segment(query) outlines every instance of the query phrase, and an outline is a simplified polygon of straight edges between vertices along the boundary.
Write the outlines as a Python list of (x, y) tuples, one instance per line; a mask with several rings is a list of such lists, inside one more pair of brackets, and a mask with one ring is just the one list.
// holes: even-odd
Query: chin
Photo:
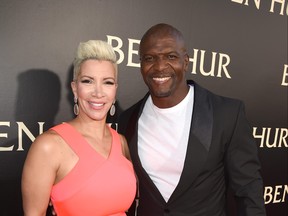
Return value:
[(89, 117), (91, 118), (91, 119), (95, 121), (101, 121), (106, 119), (107, 115), (94, 115)]
[(154, 92), (153, 95), (156, 97), (160, 98), (169, 97), (171, 95), (171, 91), (156, 91), (158, 92)]

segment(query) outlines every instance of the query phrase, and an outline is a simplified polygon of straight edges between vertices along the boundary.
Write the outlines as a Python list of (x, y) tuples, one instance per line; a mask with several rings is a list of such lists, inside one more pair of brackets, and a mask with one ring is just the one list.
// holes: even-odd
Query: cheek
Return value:
[(182, 62), (176, 65), (174, 65), (175, 72), (176, 70), (178, 74), (184, 75), (186, 73), (187, 69), (187, 65)]
[(144, 76), (150, 71), (153, 66), (152, 64), (141, 64), (141, 72), (142, 76)]
[(91, 93), (91, 89), (90, 91), (89, 88), (84, 88), (80, 86), (77, 88), (76, 94), (77, 92), (78, 97), (82, 98), (85, 97)]
[(107, 89), (106, 94), (107, 92), (107, 96), (110, 96), (108, 97), (114, 100), (116, 96), (117, 91), (115, 90), (117, 90), (116, 86), (115, 88)]
[(152, 72), (150, 72), (146, 70), (141, 70), (142, 79), (147, 85), (149, 82), (149, 76), (151, 76)]
[(182, 66), (184, 65), (178, 65), (177, 68), (174, 64), (174, 68), (176, 79), (179, 81), (177, 82), (181, 82), (185, 79), (186, 81), (186, 77), (185, 75), (186, 71), (184, 67)]

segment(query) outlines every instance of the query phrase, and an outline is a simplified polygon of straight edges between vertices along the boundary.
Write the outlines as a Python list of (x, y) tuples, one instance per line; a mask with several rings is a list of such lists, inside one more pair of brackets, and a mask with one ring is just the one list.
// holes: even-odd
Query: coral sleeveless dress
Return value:
[(123, 156), (119, 134), (114, 129), (110, 128), (113, 140), (109, 156), (107, 159), (96, 152), (86, 141), (79, 132), (67, 123), (63, 123), (52, 128), (51, 129), (57, 132), (66, 142), (78, 156), (79, 160), (73, 169), (59, 182), (53, 186), (51, 193), (51, 198), (55, 210), (58, 216), (126, 216), (125, 212), (130, 206), (135, 196), (136, 190), (136, 180), (131, 162)]

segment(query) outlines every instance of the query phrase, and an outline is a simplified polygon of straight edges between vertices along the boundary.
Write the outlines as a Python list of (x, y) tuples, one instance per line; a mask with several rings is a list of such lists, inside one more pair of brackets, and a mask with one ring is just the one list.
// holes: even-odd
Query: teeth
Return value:
[(157, 77), (159, 78), (154, 78), (152, 79), (159, 82), (163, 82), (168, 80), (169, 79), (171, 78), (169, 77)]
[(99, 107), (104, 105), (104, 103), (94, 103), (90, 102), (90, 104), (94, 106)]

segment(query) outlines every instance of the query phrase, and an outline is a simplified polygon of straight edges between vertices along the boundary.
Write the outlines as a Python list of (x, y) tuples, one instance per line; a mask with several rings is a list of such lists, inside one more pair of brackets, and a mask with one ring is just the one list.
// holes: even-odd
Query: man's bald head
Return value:
[(141, 40), (139, 48), (139, 53), (141, 57), (141, 50), (143, 50), (143, 46), (145, 46), (146, 41), (150, 40), (154, 38), (155, 39), (167, 37), (171, 37), (177, 39), (175, 40), (182, 44), (183, 50), (185, 53), (186, 51), (186, 49), (183, 35), (182, 34), (179, 30), (169, 24), (161, 23), (153, 26), (149, 29), (146, 31)]

